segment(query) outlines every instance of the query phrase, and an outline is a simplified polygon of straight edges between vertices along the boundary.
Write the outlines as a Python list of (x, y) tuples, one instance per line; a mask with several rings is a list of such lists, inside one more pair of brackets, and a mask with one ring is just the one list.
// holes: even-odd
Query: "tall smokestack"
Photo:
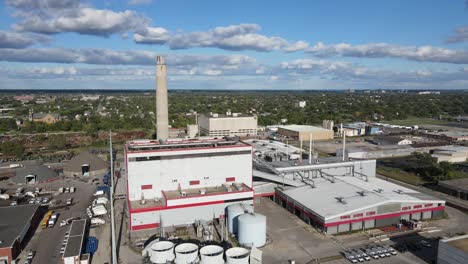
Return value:
[(166, 67), (164, 59), (162, 56), (157, 56), (156, 73), (156, 129), (157, 139), (164, 141), (168, 139), (168, 133), (169, 135), (168, 126), (168, 103), (167, 88), (166, 71)]

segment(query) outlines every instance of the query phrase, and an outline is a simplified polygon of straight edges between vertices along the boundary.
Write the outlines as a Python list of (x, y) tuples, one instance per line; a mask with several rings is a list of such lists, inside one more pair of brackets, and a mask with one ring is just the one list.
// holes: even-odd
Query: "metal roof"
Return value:
[(17, 183), (25, 183), (25, 177), (29, 175), (35, 175), (36, 177), (36, 182), (40, 182), (55, 178), (59, 175), (55, 171), (42, 164), (32, 164), (22, 163), (24, 167), (20, 167), (16, 169), (16, 174), (14, 177), (10, 178), (11, 180)]
[(331, 130), (325, 129), (321, 127), (305, 125), (288, 125), (284, 126), (279, 126), (279, 128), (299, 132), (311, 132), (324, 131), (328, 132), (333, 130)]
[(22, 233), (27, 225), (31, 220), (34, 215), (38, 209), (40, 205), (31, 205), (27, 205), (11, 206), (4, 207), (0, 207), (0, 248), (11, 247), (13, 243)]
[(81, 255), (86, 227), (86, 221), (87, 220), (84, 219), (80, 220), (74, 220), (71, 225), (69, 233), (69, 238), (68, 238), (63, 257), (64, 258), (79, 256)]
[[(335, 177), (334, 183), (324, 178), (317, 178), (313, 179), (316, 188), (306, 185), (297, 188), (291, 187), (284, 190), (280, 191), (307, 208), (323, 217), (325, 220), (339, 216), (348, 214), (387, 203), (420, 202), (435, 202), (446, 203), (428, 195), (420, 196), (418, 192), (371, 176), (367, 182), (359, 178), (348, 176), (344, 177)], [(344, 203), (338, 202), (337, 197), (343, 197)], [(380, 194), (379, 189), (383, 190)], [(365, 194), (363, 197), (360, 192)]]
[(109, 168), (109, 164), (96, 155), (91, 153), (87, 151), (82, 151), (80, 154), (72, 158), (69, 162), (64, 165), (64, 171), (68, 171), (77, 173), (81, 173), (83, 164), (89, 164), (90, 168), (91, 171), (103, 170)]

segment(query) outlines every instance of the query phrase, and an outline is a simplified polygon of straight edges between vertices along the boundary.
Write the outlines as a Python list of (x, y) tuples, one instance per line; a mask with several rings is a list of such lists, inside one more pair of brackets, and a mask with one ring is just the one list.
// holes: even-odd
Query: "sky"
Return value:
[(468, 89), (468, 0), (410, 0), (377, 1), (373, 0), (291, 0), (287, 1), (265, 0), (248, 1), (182, 0), (5, 0), (0, 2), (0, 89), (154, 89), (156, 55), (165, 56), (168, 68), (168, 89), (258, 90), (403, 89), (433, 90)]

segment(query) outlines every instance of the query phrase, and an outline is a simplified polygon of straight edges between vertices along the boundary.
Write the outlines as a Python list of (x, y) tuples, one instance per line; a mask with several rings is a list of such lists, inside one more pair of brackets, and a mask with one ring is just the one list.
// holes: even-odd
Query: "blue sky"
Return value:
[(140, 0), (90, 1), (66, 0), (5, 0), (0, 3), (0, 88), (7, 89), (152, 89), (154, 84), (154, 61), (157, 54), (165, 55), (168, 65), (169, 89), (418, 89), (466, 89), (468, 82), (468, 39), (467, 2), (462, 0), (440, 1), (372, 1), (358, 0), (222, 1)]

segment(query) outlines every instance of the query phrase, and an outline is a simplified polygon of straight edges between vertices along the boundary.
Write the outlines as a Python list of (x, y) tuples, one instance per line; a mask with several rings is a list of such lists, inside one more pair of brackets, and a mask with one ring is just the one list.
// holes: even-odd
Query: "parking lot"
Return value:
[[(56, 206), (55, 210), (53, 205), (51, 210), (59, 214), (57, 222), (53, 227), (42, 229), (40, 223), (35, 233), (19, 257), (20, 263), (23, 263), (29, 250), (37, 252), (31, 263), (62, 263), (60, 250), (63, 246), (63, 242), (65, 238), (65, 234), (68, 232), (70, 225), (60, 227), (60, 221), (77, 216), (87, 220), (86, 209), (91, 203), (94, 198), (93, 195), (97, 185), (80, 180), (70, 179), (62, 179), (51, 182), (36, 185), (45, 190), (57, 190), (61, 187), (76, 187), (75, 193), (59, 193), (57, 192), (50, 196), (52, 201)], [(105, 232), (95, 231), (95, 229), (106, 228), (108, 224), (90, 229), (90, 235), (96, 235), (100, 243), (99, 248), (103, 248), (106, 253), (109, 246), (109, 236), (105, 237)], [(66, 200), (73, 197), (73, 201), (71, 205), (66, 205)], [(94, 263), (104, 263), (105, 261), (101, 262), (103, 258), (98, 256), (99, 262)]]

